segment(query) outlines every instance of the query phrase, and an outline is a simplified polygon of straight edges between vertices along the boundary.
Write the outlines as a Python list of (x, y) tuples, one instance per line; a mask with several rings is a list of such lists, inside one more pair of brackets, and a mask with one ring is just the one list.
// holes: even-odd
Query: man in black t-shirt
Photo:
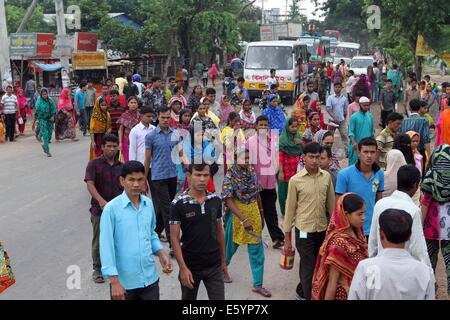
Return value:
[[(182, 300), (196, 300), (200, 282), (204, 282), (210, 300), (225, 300), (224, 283), (224, 275), (227, 271), (225, 256), (225, 246), (224, 233), (222, 225), (222, 201), (216, 194), (207, 192), (207, 185), (210, 178), (210, 167), (206, 164), (190, 164), (187, 176), (190, 180), (190, 188), (176, 197), (171, 204), (170, 215), (170, 232), (173, 249), (180, 269), (179, 278), (181, 284)], [(182, 233), (180, 245), (180, 229)]]

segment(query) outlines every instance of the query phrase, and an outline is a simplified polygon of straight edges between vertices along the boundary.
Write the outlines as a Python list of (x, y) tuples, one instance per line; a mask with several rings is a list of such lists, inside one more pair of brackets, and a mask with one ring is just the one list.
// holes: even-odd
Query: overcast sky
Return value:
[[(311, 19), (313, 19), (311, 18), (322, 20), (322, 18), (319, 19), (319, 14), (315, 16), (312, 14), (315, 10), (315, 6), (313, 1), (311, 0), (305, 0), (300, 3), (300, 7), (305, 10), (301, 11), (308, 16), (307, 17)], [(264, 9), (279, 8), (281, 9), (281, 14), (284, 14), (286, 10), (286, 0), (264, 0)], [(258, 1), (254, 4), (260, 7), (262, 6), (262, 4), (263, 0), (256, 0)], [(292, 1), (293, 0), (288, 0), (288, 12)]]

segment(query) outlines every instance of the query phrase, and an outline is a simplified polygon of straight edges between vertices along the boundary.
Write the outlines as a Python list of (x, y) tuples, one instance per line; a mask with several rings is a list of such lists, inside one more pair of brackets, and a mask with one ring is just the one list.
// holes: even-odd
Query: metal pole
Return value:
[(0, 0), (0, 72), (2, 76), (1, 80), (5, 79), (12, 84), (12, 77), (10, 60), (8, 35), (7, 30), (6, 17), (5, 0)]
[(69, 72), (69, 60), (70, 54), (66, 56), (66, 47), (68, 43), (66, 36), (66, 29), (64, 11), (64, 7), (63, 0), (55, 0), (56, 21), (58, 33), (57, 46), (62, 48), (62, 53), (60, 59), (62, 67), (61, 73), (62, 77), (63, 87), (69, 84), (69, 80), (68, 76)]
[(28, 8), (26, 13), (18, 29), (17, 28), (17, 33), (21, 33), (24, 31), (27, 24), (32, 16), (33, 13), (38, 3), (38, 0), (33, 0), (29, 7)]
[(21, 87), (23, 87), (23, 77), (24, 61), (24, 57), (22, 54), (21, 59), (21, 65), (20, 80)]

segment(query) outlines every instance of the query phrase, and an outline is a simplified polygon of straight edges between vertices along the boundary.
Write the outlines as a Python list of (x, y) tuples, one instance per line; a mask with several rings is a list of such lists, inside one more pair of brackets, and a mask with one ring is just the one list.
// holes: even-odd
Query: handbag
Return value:
[(15, 279), (14, 275), (12, 271), (11, 265), (8, 254), (7, 253), (0, 241), (0, 293), (4, 291), (15, 283)]

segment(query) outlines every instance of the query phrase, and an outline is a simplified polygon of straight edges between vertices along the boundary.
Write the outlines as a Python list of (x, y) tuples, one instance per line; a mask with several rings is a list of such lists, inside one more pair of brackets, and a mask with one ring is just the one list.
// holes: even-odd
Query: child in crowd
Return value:
[(222, 125), (226, 124), (228, 117), (230, 113), (235, 111), (235, 109), (231, 104), (230, 98), (228, 96), (224, 95), (221, 97), (220, 108), (221, 106), (220, 122)]
[(311, 142), (312, 142), (314, 135), (321, 129), (320, 126), (320, 118), (319, 113), (313, 111), (308, 114), (308, 122), (309, 126), (308, 127), (305, 131), (303, 137), (303, 141), (305, 144)]
[(246, 99), (243, 103), (243, 108), (240, 113), (241, 122), (240, 120), (240, 122), (241, 126), (245, 133), (247, 137), (253, 135), (255, 131), (256, 121), (256, 116), (252, 109), (252, 105), (251, 101), (247, 100)]
[(268, 97), (270, 94), (270, 90), (267, 89), (262, 92), (262, 97), (259, 101), (259, 105), (258, 103), (259, 108), (261, 111), (265, 109), (267, 107), (268, 103)]
[(106, 101), (107, 100), (100, 99), (99, 103), (94, 105), (93, 113), (90, 122), (89, 130), (90, 134), (91, 141), (90, 152), (90, 160), (94, 159), (102, 155), (102, 139), (104, 134), (110, 133), (111, 129), (111, 119)]
[(177, 97), (173, 97), (170, 101), (169, 108), (171, 111), (171, 115), (170, 122), (169, 124), (171, 128), (177, 128), (180, 122), (180, 111), (182, 108), (182, 103), (183, 103), (181, 99)]

